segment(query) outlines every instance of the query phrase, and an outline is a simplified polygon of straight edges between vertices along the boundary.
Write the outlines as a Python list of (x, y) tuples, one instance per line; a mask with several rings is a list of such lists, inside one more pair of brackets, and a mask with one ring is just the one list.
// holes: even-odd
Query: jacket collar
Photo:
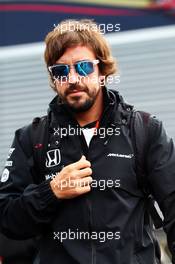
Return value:
[[(115, 125), (118, 124), (122, 124), (127, 123), (128, 110), (129, 111), (133, 110), (133, 106), (126, 104), (121, 96), (118, 91), (110, 89), (103, 87), (104, 101), (104, 109), (102, 117), (102, 125), (106, 125), (110, 123), (109, 122)], [(68, 109), (64, 103), (62, 103), (60, 98), (57, 94), (54, 98), (49, 105), (49, 109), (48, 112), (51, 117), (51, 126), (53, 127), (56, 123), (61, 125), (66, 126), (71, 123), (74, 119), (72, 114), (69, 109)]]

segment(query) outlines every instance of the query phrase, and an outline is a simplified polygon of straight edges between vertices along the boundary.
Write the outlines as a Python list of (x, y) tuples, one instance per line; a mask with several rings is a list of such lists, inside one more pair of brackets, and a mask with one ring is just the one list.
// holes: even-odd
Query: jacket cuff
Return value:
[(45, 181), (40, 184), (39, 185), (38, 187), (38, 191), (40, 195), (41, 206), (42, 204), (44, 208), (45, 207), (48, 205), (52, 207), (53, 205), (53, 208), (58, 205), (61, 201), (61, 199), (57, 198), (51, 188), (50, 184), (50, 180), (47, 180)]

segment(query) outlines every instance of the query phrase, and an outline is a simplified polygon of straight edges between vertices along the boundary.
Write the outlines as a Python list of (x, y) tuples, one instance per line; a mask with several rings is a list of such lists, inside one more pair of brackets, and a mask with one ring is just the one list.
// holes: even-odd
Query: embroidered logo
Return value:
[(5, 168), (2, 174), (1, 178), (1, 182), (5, 182), (9, 179), (9, 175), (10, 173), (8, 169), (6, 168)]
[(106, 156), (110, 157), (114, 157), (123, 158), (131, 159), (134, 155), (135, 154), (122, 154), (114, 153), (110, 153)]
[(61, 160), (61, 158), (60, 149), (55, 149), (53, 150), (49, 150), (46, 155), (46, 167), (48, 167), (48, 168), (56, 166), (60, 164)]
[(10, 158), (15, 149), (16, 148), (10, 148), (7, 158), (8, 160)]

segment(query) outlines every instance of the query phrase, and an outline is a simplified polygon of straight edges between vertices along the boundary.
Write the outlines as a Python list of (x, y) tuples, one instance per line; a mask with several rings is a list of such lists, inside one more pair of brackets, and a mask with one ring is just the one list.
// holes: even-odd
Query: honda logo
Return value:
[(59, 164), (60, 164), (61, 160), (61, 156), (60, 151), (59, 149), (54, 149), (56, 150), (49, 150), (46, 155), (46, 167), (49, 167), (47, 168), (56, 166)]

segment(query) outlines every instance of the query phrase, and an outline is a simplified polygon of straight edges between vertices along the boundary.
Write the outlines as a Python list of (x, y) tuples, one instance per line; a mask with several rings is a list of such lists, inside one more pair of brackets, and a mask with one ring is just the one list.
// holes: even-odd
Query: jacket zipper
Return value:
[[(89, 230), (91, 236), (92, 233), (93, 222), (92, 211), (92, 203), (88, 197), (87, 198), (87, 202), (89, 210)], [(91, 256), (91, 264), (95, 264), (96, 262), (96, 253), (94, 241), (90, 238), (91, 244), (92, 255)], [(89, 155), (89, 151), (87, 151), (87, 160), (90, 160), (88, 159)]]
[[(91, 236), (93, 224), (92, 211), (92, 204), (89, 198), (87, 197), (86, 199), (88, 208), (89, 210), (89, 230)], [(89, 147), (87, 146), (86, 141), (83, 134), (81, 135), (82, 143), (82, 151), (83, 149), (82, 154), (84, 154), (86, 157), (88, 161), (89, 159), (89, 150), (91, 143), (90, 141)], [(89, 264), (95, 264), (96, 262), (96, 252), (94, 242), (90, 237), (91, 245), (91, 263)], [(92, 139), (90, 140), (93, 140), (93, 136)]]
[[(83, 134), (82, 135), (82, 142), (83, 140), (82, 148), (85, 155), (88, 161), (89, 159), (89, 152), (94, 136), (92, 138), (90, 142), (89, 147), (87, 146), (85, 138)], [(90, 217), (89, 228), (91, 234), (92, 232), (93, 223), (92, 214), (92, 205), (91, 201), (87, 198), (87, 203), (89, 210), (89, 219)], [(91, 238), (91, 247), (92, 251), (91, 264), (95, 264), (96, 262), (96, 250), (94, 241)], [(95, 128), (98, 129), (101, 121), (103, 122), (104, 120), (104, 118), (109, 108), (109, 105), (105, 110), (101, 119), (99, 123), (99, 120), (96, 124)]]

